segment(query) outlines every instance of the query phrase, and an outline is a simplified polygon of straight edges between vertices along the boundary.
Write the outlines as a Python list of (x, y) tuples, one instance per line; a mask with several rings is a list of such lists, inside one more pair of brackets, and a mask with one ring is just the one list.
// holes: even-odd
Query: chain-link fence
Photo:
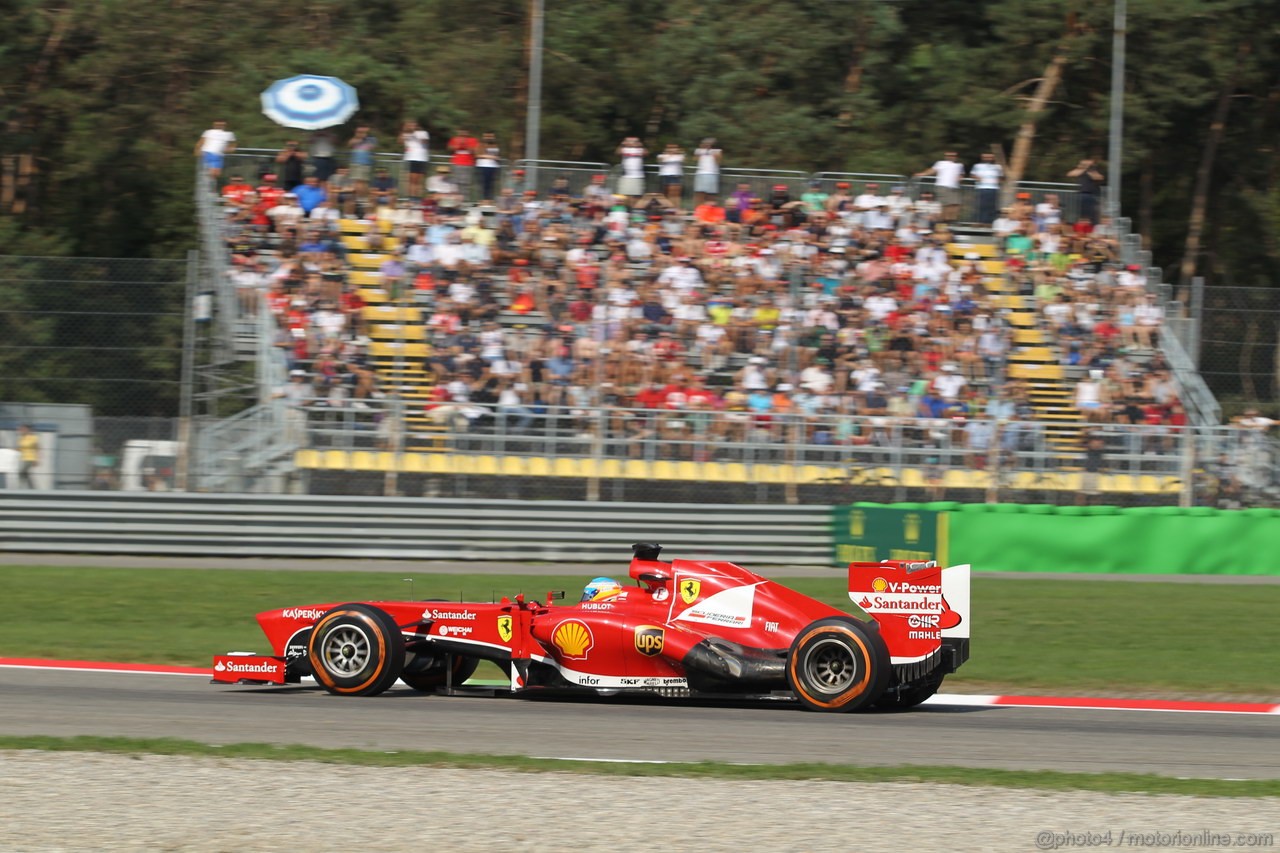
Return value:
[(1222, 405), (1225, 418), (1253, 417), (1247, 413), (1254, 409), (1273, 418), (1280, 418), (1280, 288), (1214, 286), (1203, 288), (1203, 296), (1192, 301), (1189, 310), (1195, 345), (1199, 347), (1199, 370)]
[(179, 408), (188, 262), (175, 260), (13, 257), (0, 257), (0, 402), (81, 404), (90, 407), (95, 416), (176, 416)]

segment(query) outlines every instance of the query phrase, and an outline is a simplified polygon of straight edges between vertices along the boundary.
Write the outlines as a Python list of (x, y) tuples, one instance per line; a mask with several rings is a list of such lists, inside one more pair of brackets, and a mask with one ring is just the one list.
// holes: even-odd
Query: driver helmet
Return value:
[(623, 588), (616, 580), (606, 577), (598, 577), (591, 580), (584, 589), (580, 602), (593, 602), (609, 600), (620, 594)]

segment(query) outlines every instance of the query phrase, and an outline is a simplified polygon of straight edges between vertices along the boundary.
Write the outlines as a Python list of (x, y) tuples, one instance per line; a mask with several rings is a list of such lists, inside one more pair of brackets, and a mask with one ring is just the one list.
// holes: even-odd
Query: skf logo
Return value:
[(643, 655), (652, 657), (661, 653), (664, 647), (665, 631), (658, 626), (638, 626), (635, 630), (634, 642), (636, 650)]
[(855, 539), (859, 539), (863, 537), (865, 533), (865, 512), (861, 510), (855, 510), (850, 513), (849, 520), (849, 535)]
[(694, 580), (683, 580), (680, 585), (680, 592), (682, 601), (687, 605), (692, 604), (698, 599), (700, 592), (700, 581)]
[(589, 650), (593, 647), (594, 640), (591, 630), (586, 624), (578, 620), (567, 620), (558, 625), (552, 636), (553, 642), (566, 659), (587, 659)]
[(904, 516), (904, 536), (906, 543), (911, 544), (917, 543), (920, 537), (921, 517), (917, 514), (913, 513), (909, 513)]
[(510, 642), (513, 636), (512, 627), (512, 617), (508, 615), (498, 616), (497, 623), (497, 628), (500, 639), (504, 642)]

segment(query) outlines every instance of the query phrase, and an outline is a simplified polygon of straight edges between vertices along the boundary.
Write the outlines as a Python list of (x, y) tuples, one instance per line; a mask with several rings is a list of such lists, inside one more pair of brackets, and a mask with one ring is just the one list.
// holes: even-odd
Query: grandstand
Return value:
[[(748, 201), (722, 226), (701, 226), (687, 209), (671, 208), (655, 192), (638, 199), (588, 194), (604, 164), (548, 164), (530, 189), (508, 168), (506, 201), (466, 201), (438, 192), (423, 205), (383, 204), (284, 225), (260, 209), (256, 227), (238, 231), (253, 196), (202, 206), (206, 236), (214, 230), (232, 250), (223, 275), (232, 281), (247, 256), (275, 268), (256, 284), (266, 302), (222, 299), (224, 324), (274, 341), (239, 348), (259, 360), (262, 407), (250, 416), (260, 433), (256, 480), (316, 491), (433, 491), (447, 477), (479, 492), (509, 494), (531, 481), (580, 497), (670, 495), (647, 485), (664, 482), (687, 497), (711, 483), (774, 490), (786, 501), (925, 498), (988, 499), (1006, 494), (1060, 503), (1094, 491), (1113, 501), (1178, 502), (1210, 458), (1242, 455), (1241, 437), (1213, 433), (1215, 405), (1195, 373), (1182, 365), (1167, 379), (1151, 378), (1180, 357), (1176, 340), (1156, 329), (1160, 351), (1102, 341), (1092, 326), (1124, 303), (1131, 290), (1159, 292), (1159, 271), (1148, 267), (1121, 283), (1113, 270), (1146, 261), (1121, 231), (1061, 238), (1031, 207), (1060, 196), (1062, 222), (1072, 218), (1071, 187), (1025, 183), (1027, 252), (972, 218), (973, 200), (966, 198), (960, 222), (941, 222), (920, 204), (885, 225), (863, 209), (795, 205), (791, 193), (875, 198), (878, 183), (901, 183), (915, 206), (929, 183), (893, 176), (741, 169), (724, 182), (742, 187)], [(469, 263), (447, 267), (437, 252), (409, 263), (405, 248), (474, 229), (484, 233), (484, 252), (468, 237)], [(1077, 382), (1099, 367), (1118, 374), (1104, 411), (1087, 420), (1077, 405)], [(267, 158), (249, 151), (227, 169), (255, 179)], [(309, 280), (322, 273), (338, 283), (346, 322), (333, 329), (335, 291)], [(1050, 295), (1065, 288), (1079, 305), (1064, 323)], [(976, 357), (979, 334), (999, 344), (999, 357)], [(1106, 244), (1106, 263), (1085, 257), (1086, 240)], [(1202, 448), (1185, 440), (1188, 425), (1211, 431)], [(484, 320), (497, 321), (499, 337), (481, 341)], [(947, 265), (930, 269), (927, 254), (936, 244)], [(465, 303), (472, 280), (485, 285), (478, 301)], [(1102, 436), (1101, 463), (1087, 439)], [(214, 431), (205, 440), (212, 449), (227, 441)]]

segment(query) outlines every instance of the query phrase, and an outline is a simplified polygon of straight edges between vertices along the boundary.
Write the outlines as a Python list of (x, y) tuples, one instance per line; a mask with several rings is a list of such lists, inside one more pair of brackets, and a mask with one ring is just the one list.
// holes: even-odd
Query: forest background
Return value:
[[(547, 0), (541, 157), (613, 161), (619, 139), (638, 134), (653, 152), (672, 140), (691, 150), (702, 136), (717, 136), (728, 166), (897, 173), (918, 172), (954, 146), (967, 164), (996, 145), (1010, 155), (1020, 128), (1033, 123), (1036, 132), (1023, 178), (1059, 182), (1082, 157), (1106, 157), (1111, 79), (1112, 3), (1080, 0), (844, 0)], [(508, 159), (522, 156), (530, 4), (516, 0), (318, 0), (289, 3), (126, 2), (122, 0), (0, 0), (0, 254), (178, 258), (197, 244), (192, 196), (193, 144), (215, 117), (226, 117), (242, 146), (275, 147), (294, 134), (261, 115), (258, 95), (272, 80), (300, 73), (335, 74), (359, 89), (362, 121), (376, 128), (389, 151), (402, 119), (417, 118), (439, 143), (459, 127), (496, 132)], [(1129, 0), (1122, 208), (1171, 282), (1202, 274), (1210, 284), (1271, 288), (1280, 276), (1280, 22), (1273, 0)]]

